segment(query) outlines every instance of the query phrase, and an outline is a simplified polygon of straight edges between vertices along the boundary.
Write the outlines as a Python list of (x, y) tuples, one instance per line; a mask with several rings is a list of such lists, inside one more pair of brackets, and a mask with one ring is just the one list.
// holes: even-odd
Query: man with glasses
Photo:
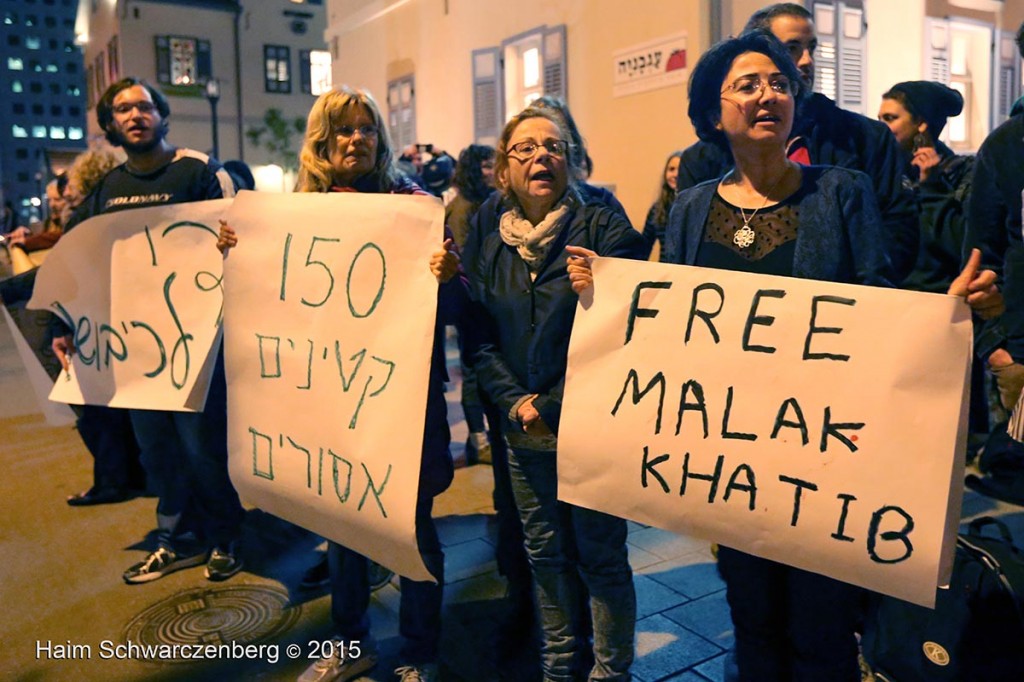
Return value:
[[(152, 581), (181, 568), (206, 563), (206, 577), (213, 581), (228, 579), (243, 567), (235, 547), (244, 513), (227, 471), (226, 386), (220, 348), (214, 350), (218, 355), (204, 411), (196, 413), (135, 409), (128, 410), (150, 488), (157, 493), (158, 549), (125, 571), (123, 579), (130, 584)], [(229, 174), (214, 160), (197, 151), (176, 147), (167, 141), (170, 107), (164, 96), (153, 86), (134, 78), (125, 78), (111, 85), (97, 103), (97, 119), (110, 144), (124, 148), (128, 160), (108, 173), (68, 220), (67, 231), (88, 217), (127, 209), (231, 197), (236, 192)], [(64, 330), (54, 338), (53, 349), (64, 365), (74, 350), (72, 337)], [(102, 412), (101, 418), (116, 422), (119, 410), (91, 405), (92, 412)]]
[[(829, 97), (812, 92), (803, 102), (797, 112), (787, 151), (790, 159), (804, 165), (832, 165), (859, 170), (870, 176), (882, 215), (885, 233), (890, 236), (888, 250), (898, 282), (912, 269), (917, 256), (919, 239), (918, 216), (912, 194), (903, 184), (903, 168), (898, 147), (887, 127), (882, 123), (840, 108)], [(782, 42), (797, 68), (808, 91), (814, 88), (814, 52), (818, 48), (812, 14), (799, 3), (775, 3), (758, 11), (749, 18), (744, 30), (761, 30), (773, 35)], [(733, 164), (728, 155), (712, 144), (700, 141), (685, 150), (680, 160), (678, 186), (680, 191), (705, 181), (722, 177)]]

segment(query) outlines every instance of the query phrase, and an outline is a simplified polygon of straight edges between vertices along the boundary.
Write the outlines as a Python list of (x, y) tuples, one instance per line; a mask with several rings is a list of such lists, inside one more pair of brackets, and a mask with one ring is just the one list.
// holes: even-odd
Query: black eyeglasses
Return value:
[(739, 78), (721, 93), (732, 92), (743, 98), (759, 97), (766, 87), (770, 88), (776, 94), (787, 96), (793, 94), (793, 87), (791, 81), (784, 76), (773, 76), (764, 82), (758, 75)]
[(130, 114), (133, 109), (138, 109), (139, 113), (146, 114), (152, 114), (157, 108), (155, 104), (151, 102), (144, 102), (127, 103), (123, 103), (113, 107), (113, 111), (117, 114)]
[(515, 153), (517, 157), (526, 160), (534, 157), (542, 146), (549, 154), (563, 158), (569, 147), (569, 142), (562, 140), (547, 140), (542, 143), (537, 143), (533, 141), (525, 141), (517, 143), (508, 147), (508, 153)]
[(378, 134), (378, 128), (370, 123), (356, 127), (349, 125), (342, 125), (334, 128), (334, 134), (351, 139), (357, 130), (363, 138), (376, 137)]

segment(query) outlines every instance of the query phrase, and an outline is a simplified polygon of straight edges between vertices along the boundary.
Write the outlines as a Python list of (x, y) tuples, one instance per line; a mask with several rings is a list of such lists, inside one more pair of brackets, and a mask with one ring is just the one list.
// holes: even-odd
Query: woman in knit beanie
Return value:
[(937, 82), (921, 81), (910, 81), (895, 84), (884, 94), (878, 117), (889, 126), (900, 146), (910, 157), (910, 175), (920, 183), (926, 182), (940, 164), (950, 159), (955, 154), (938, 139), (949, 118), (959, 115), (963, 108), (963, 98), (958, 91)]

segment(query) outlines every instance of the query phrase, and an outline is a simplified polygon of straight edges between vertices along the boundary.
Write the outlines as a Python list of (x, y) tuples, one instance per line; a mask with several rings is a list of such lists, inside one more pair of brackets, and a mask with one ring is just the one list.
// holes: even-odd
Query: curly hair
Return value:
[(155, 87), (144, 80), (130, 77), (126, 77), (110, 85), (97, 102), (96, 109), (97, 120), (100, 127), (104, 132), (107, 141), (114, 146), (120, 146), (121, 142), (117, 135), (109, 129), (113, 121), (113, 102), (118, 93), (134, 86), (141, 86), (147, 90), (161, 117), (161, 128), (165, 133), (169, 125), (167, 120), (171, 113), (169, 103), (165, 96)]
[(299, 156), (299, 169), (296, 192), (327, 192), (333, 184), (333, 169), (329, 159), (329, 140), (338, 122), (351, 107), (360, 107), (366, 110), (378, 131), (377, 146), (377, 156), (373, 169), (358, 181), (367, 191), (389, 192), (399, 178), (399, 171), (395, 165), (392, 144), (385, 120), (372, 96), (366, 91), (342, 84), (321, 95), (312, 106), (308, 118), (304, 140)]
[(124, 162), (126, 157), (123, 152), (116, 148), (102, 146), (88, 149), (77, 156), (66, 171), (67, 183), (64, 194), (66, 201), (63, 213), (65, 220), (69, 216), (71, 211), (93, 192), (105, 175)]
[(484, 181), (481, 169), (481, 163), (495, 158), (495, 149), (488, 145), (471, 144), (460, 152), (454, 176), (453, 185), (458, 189), (459, 193), (469, 201), (475, 203), (479, 203), (485, 200), (492, 190)]
[[(506, 124), (500, 137), (495, 157), (494, 172), (496, 184), (502, 195), (506, 205), (521, 209), (518, 199), (504, 178), (509, 168), (508, 145), (515, 131), (522, 122), (532, 118), (543, 118), (549, 120), (559, 129), (562, 139), (572, 139), (568, 126), (561, 114), (555, 108), (529, 106), (511, 118)], [(582, 158), (571, 142), (566, 155), (568, 182), (567, 192), (579, 194), (578, 185), (582, 176)]]

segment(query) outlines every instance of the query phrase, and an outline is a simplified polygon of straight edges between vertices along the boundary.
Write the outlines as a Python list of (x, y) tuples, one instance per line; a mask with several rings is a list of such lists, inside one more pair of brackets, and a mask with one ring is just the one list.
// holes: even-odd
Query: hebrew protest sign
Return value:
[(401, 574), (417, 580), (432, 580), (416, 550), (415, 511), (438, 286), (428, 267), (430, 254), (439, 249), (443, 236), (444, 209), (436, 199), (412, 196), (348, 194), (265, 194), (241, 192), (227, 218), (239, 239), (225, 261), (225, 348), (229, 413), (229, 470), (239, 494), (249, 502), (359, 552)]
[(664, 264), (598, 258), (594, 264), (594, 287), (582, 295), (573, 330), (559, 439), (559, 496), (563, 500), (674, 531), (696, 535), (746, 552), (822, 574), (926, 606), (933, 606), (936, 587), (948, 579), (960, 510), (966, 434), (966, 390), (972, 344), (969, 308), (954, 297)]
[(70, 371), (57, 379), (49, 399), (72, 404), (94, 404), (128, 408), (199, 412), (203, 407), (216, 354), (210, 352), (218, 341), (223, 302), (220, 288), (222, 257), (216, 247), (220, 217), (233, 200), (225, 199), (127, 210), (96, 216), (84, 221), (62, 237), (39, 270), (29, 307), (53, 311), (71, 330), (76, 350)]

